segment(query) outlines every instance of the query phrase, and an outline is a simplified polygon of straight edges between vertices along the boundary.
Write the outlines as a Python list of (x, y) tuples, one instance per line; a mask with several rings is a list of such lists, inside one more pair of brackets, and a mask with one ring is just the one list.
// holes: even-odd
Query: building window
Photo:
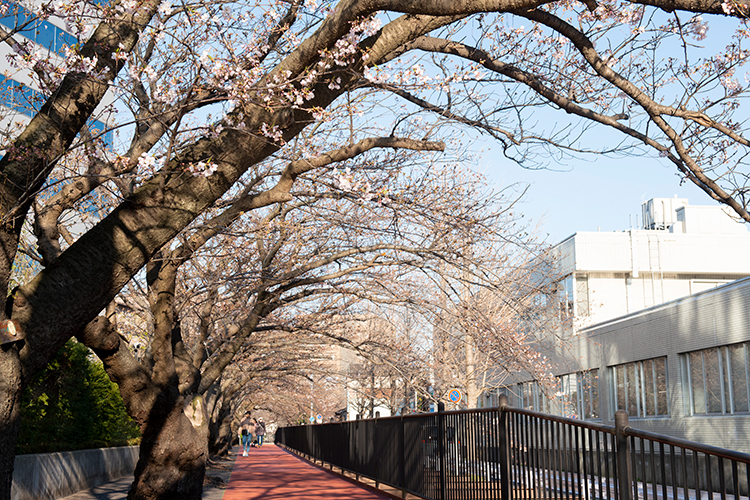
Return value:
[(550, 389), (556, 391), (555, 398), (550, 398), (540, 384), (534, 381), (525, 382), (503, 387), (499, 391), (507, 393), (511, 406), (549, 414), (554, 414), (576, 419), (599, 419), (599, 384), (598, 369), (569, 374), (557, 377), (557, 384)]
[(589, 316), (590, 312), (589, 295), (588, 276), (576, 277), (576, 316), (580, 317)]
[(598, 369), (593, 369), (588, 371), (569, 374), (558, 377), (559, 381), (559, 390), (557, 396), (559, 396), (558, 407), (558, 413), (563, 416), (572, 418), (589, 419), (599, 419), (599, 382)]
[(529, 381), (531, 382), (518, 383), (514, 392), (516, 399), (513, 404), (519, 408), (546, 413), (550, 413), (551, 410), (550, 401), (544, 391), (537, 382)]
[(573, 315), (574, 311), (573, 276), (568, 276), (557, 283), (557, 290), (560, 312), (560, 320), (564, 321)]
[(687, 392), (688, 414), (724, 414), (747, 413), (749, 397), (748, 343), (742, 343), (686, 353), (681, 355), (683, 378)]
[(621, 409), (626, 411), (630, 417), (639, 418), (668, 415), (667, 378), (667, 363), (666, 356), (652, 359), (609, 367), (613, 393), (613, 407), (614, 411)]

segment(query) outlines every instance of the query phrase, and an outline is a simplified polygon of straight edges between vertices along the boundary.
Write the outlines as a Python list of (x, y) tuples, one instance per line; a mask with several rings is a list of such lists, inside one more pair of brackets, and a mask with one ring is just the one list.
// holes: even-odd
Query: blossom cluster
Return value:
[(708, 31), (708, 25), (701, 16), (695, 16), (690, 22), (687, 27), (689, 33), (691, 33), (695, 38), (695, 39), (700, 41), (705, 39), (707, 35)]
[(451, 73), (438, 77), (429, 75), (422, 64), (404, 64), (403, 60), (399, 59), (394, 62), (382, 66), (366, 68), (363, 75), (365, 79), (373, 83), (383, 85), (396, 85), (420, 90), (439, 89), (446, 92), (451, 85), (464, 82), (481, 81), (486, 75), (486, 71), (477, 64), (473, 63), (463, 66), (456, 66)]
[(218, 166), (210, 160), (206, 161), (202, 161), (195, 163), (191, 162), (186, 165), (186, 170), (196, 177), (198, 176), (209, 177), (218, 170)]
[(52, 16), (56, 16), (64, 21), (66, 31), (75, 35), (81, 40), (87, 39), (91, 34), (95, 28), (97, 20), (101, 18), (101, 13), (96, 5), (92, 2), (85, 0), (51, 0), (53, 1), (39, 3), (31, 1), (25, 2), (24, 6), (40, 19), (46, 19)]
[[(338, 66), (346, 66), (355, 62), (355, 55), (357, 54), (359, 42), (364, 38), (374, 35), (380, 29), (382, 24), (379, 18), (371, 17), (356, 23), (353, 23), (349, 32), (335, 43), (333, 50), (320, 54), (333, 63)], [(367, 61), (367, 56), (365, 53), (362, 58)]]
[(283, 142), (283, 133), (277, 125), (270, 127), (265, 123), (263, 123), (260, 130), (261, 134), (275, 142)]
[(735, 12), (735, 8), (733, 2), (725, 0), (724, 0), (721, 5), (722, 9), (726, 15), (731, 15)]
[[(388, 83), (405, 86), (409, 85), (420, 86), (426, 85), (433, 79), (425, 71), (423, 66), (419, 64), (415, 64), (406, 69), (395, 70), (393, 73), (388, 72), (393, 70), (393, 66), (389, 64), (382, 68), (366, 68), (364, 72), (364, 76), (368, 81), (381, 84)], [(458, 73), (454, 73), (449, 79), (456, 81), (462, 81), (465, 77)], [(481, 72), (477, 71), (475, 76), (480, 76)]]
[[(361, 40), (374, 34), (379, 30), (382, 24), (379, 18), (371, 17), (352, 24), (348, 33), (336, 42), (332, 50), (325, 50), (320, 53), (321, 59), (316, 66), (312, 68), (304, 75), (300, 81), (302, 88), (291, 101), (296, 105), (301, 105), (304, 101), (312, 99), (314, 95), (310, 89), (313, 84), (324, 78), (327, 72), (334, 68), (347, 66), (356, 62), (359, 52), (359, 44)], [(340, 77), (333, 77), (328, 81), (328, 87), (333, 90), (340, 89), (341, 81)], [(363, 61), (368, 60), (368, 54), (364, 53), (360, 56)]]
[(742, 90), (742, 86), (733, 76), (733, 72), (730, 72), (720, 78), (720, 82), (722, 86), (726, 89), (727, 94), (732, 95), (737, 93)]
[(354, 175), (349, 166), (342, 172), (337, 170), (334, 180), (334, 186), (345, 192), (358, 194), (364, 201), (371, 201), (376, 200), (381, 204), (389, 202), (388, 193), (386, 188), (375, 190), (369, 181), (360, 181), (354, 179)]
[(61, 61), (57, 58), (51, 58), (46, 50), (29, 41), (24, 40), (13, 44), (13, 51), (5, 57), (11, 67), (22, 70), (29, 70), (40, 79), (40, 89), (47, 94), (58, 87), (66, 73), (73, 72), (88, 74), (95, 78), (101, 75), (94, 74), (98, 61), (96, 55), (92, 58), (81, 56), (76, 47), (64, 46), (63, 51), (63, 57)]

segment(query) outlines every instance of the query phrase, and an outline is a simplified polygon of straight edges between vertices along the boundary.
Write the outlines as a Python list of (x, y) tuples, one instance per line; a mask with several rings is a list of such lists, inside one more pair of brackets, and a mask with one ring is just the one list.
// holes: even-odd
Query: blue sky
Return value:
[(572, 160), (565, 171), (539, 170), (527, 170), (491, 151), (485, 153), (479, 165), (479, 170), (495, 183), (498, 188), (515, 182), (530, 186), (520, 207), (529, 222), (540, 225), (540, 236), (545, 237), (548, 243), (557, 243), (577, 231), (616, 231), (629, 229), (631, 216), (635, 226), (637, 214), (640, 224), (641, 204), (651, 198), (676, 196), (689, 199), (691, 205), (711, 205), (716, 203), (690, 182), (680, 185), (676, 167), (656, 159), (644, 158), (609, 159), (603, 158), (593, 161)]
[[(557, 243), (578, 231), (624, 231), (641, 218), (641, 204), (651, 198), (676, 196), (689, 199), (690, 205), (716, 205), (714, 201), (692, 183), (686, 181), (681, 185), (676, 167), (665, 159), (637, 156), (626, 158), (588, 157), (588, 161), (571, 159), (562, 165), (552, 165), (556, 170), (526, 170), (502, 156), (501, 147), (480, 135), (474, 144), (475, 152), (478, 156), (477, 169), (491, 180), (497, 190), (514, 182), (530, 186), (520, 209), (532, 224), (540, 223), (540, 236), (545, 237), (548, 243)], [(721, 51), (730, 42), (737, 26), (736, 21), (720, 16), (704, 16), (709, 22), (708, 38), (701, 42), (692, 41), (691, 57), (706, 57)], [(536, 110), (539, 123), (564, 121), (568, 116), (552, 109)], [(616, 145), (623, 137), (600, 126), (597, 132), (599, 140)], [(735, 76), (741, 80), (747, 77), (747, 69), (741, 67)], [(669, 53), (667, 47), (663, 47), (665, 58)], [(685, 20), (690, 16), (681, 15)], [(545, 158), (535, 158), (541, 162)]]

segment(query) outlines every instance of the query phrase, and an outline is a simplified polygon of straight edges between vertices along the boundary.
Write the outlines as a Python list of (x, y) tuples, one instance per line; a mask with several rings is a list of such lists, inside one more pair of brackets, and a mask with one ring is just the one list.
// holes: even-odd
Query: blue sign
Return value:
[(462, 394), (460, 390), (456, 389), (451, 389), (453, 390), (449, 391), (448, 396), (449, 400), (455, 404), (459, 404), (461, 402), (462, 398)]

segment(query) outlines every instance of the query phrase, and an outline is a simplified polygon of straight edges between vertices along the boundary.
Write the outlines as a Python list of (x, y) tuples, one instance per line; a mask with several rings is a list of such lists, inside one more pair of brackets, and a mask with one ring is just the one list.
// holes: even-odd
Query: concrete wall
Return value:
[(87, 489), (133, 473), (138, 457), (138, 446), (133, 446), (43, 454), (20, 455), (15, 458), (11, 500), (52, 500), (71, 495), (79, 491)]

